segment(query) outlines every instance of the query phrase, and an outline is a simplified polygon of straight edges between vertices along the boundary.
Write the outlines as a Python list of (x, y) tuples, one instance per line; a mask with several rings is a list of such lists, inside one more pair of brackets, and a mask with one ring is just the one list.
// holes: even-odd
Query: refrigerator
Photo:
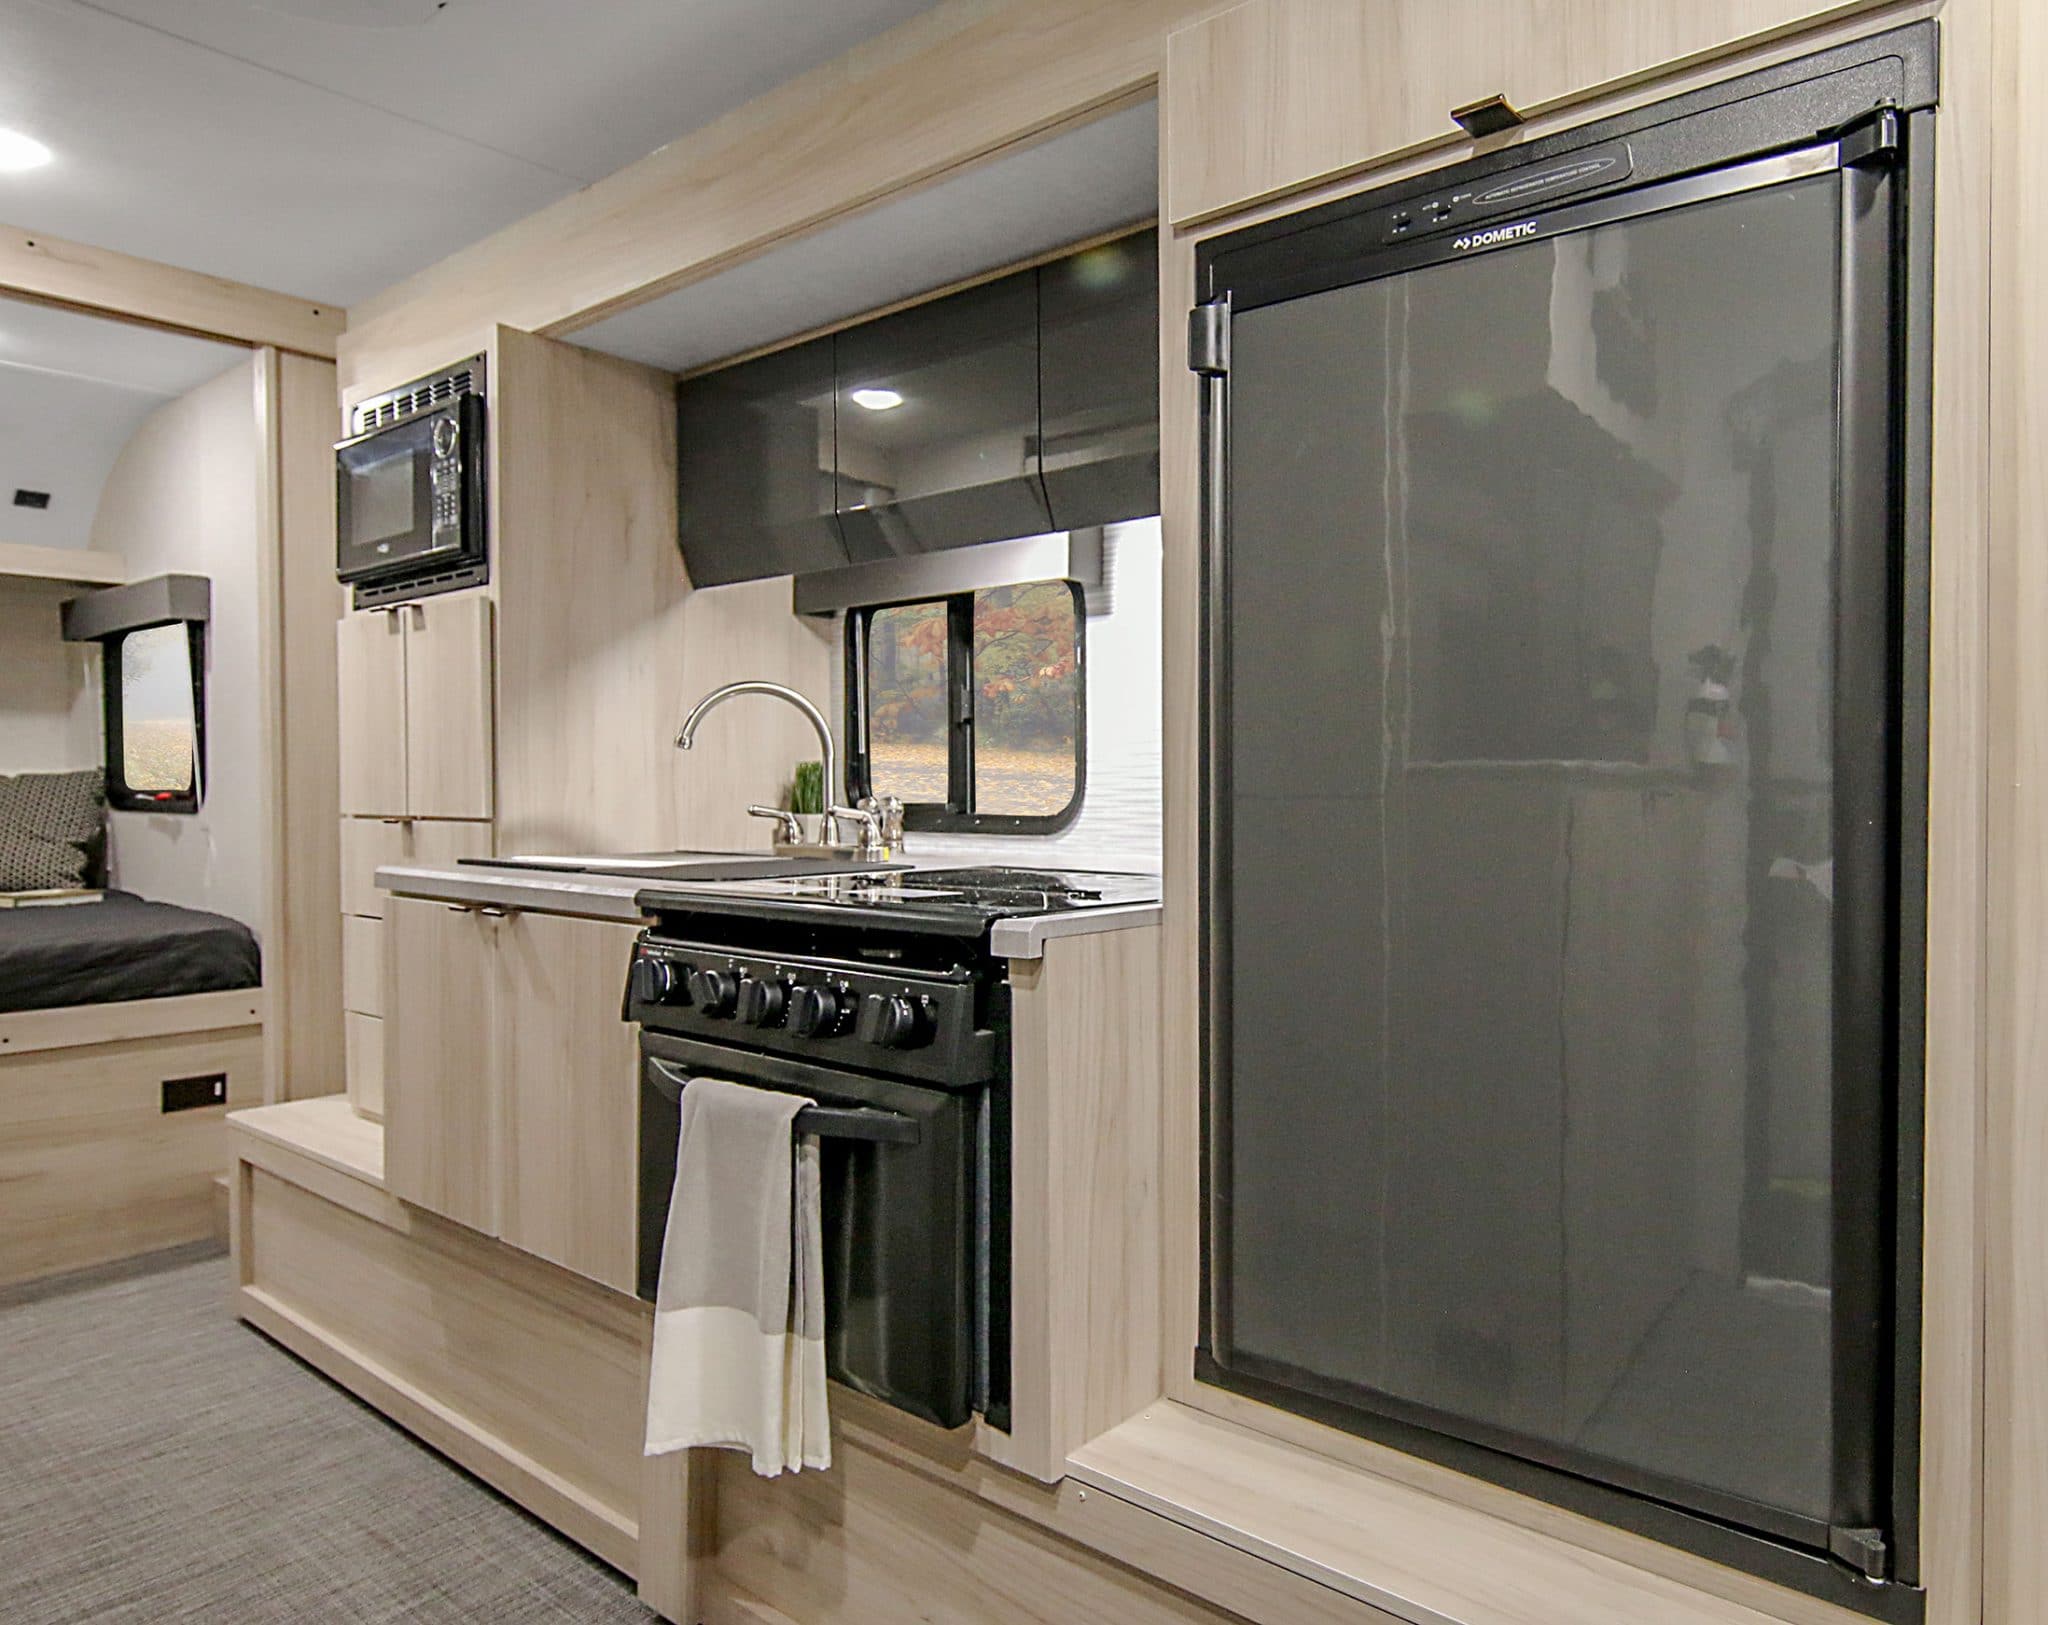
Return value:
[(1916, 25), (1204, 241), (1190, 310), (1189, 363), (1202, 378), (1203, 1266), (1197, 1377), (1877, 1614), (1908, 1616), (1917, 1576), (1917, 1426), (1931, 184), (1937, 84), (1934, 26)]

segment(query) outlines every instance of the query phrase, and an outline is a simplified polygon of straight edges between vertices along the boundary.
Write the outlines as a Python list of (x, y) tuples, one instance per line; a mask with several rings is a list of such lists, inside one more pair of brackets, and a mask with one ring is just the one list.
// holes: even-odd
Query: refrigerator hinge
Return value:
[(1871, 1527), (1836, 1527), (1830, 1529), (1828, 1543), (1831, 1554), (1856, 1570), (1868, 1580), (1881, 1583), (1888, 1579), (1889, 1553), (1883, 1530)]
[(1878, 110), (1863, 121), (1841, 133), (1837, 144), (1841, 163), (1846, 167), (1856, 167), (1877, 159), (1890, 160), (1902, 151), (1903, 145), (1903, 118), (1897, 109), (1888, 107)]
[(1188, 367), (1199, 375), (1215, 377), (1226, 375), (1229, 369), (1229, 306), (1226, 300), (1194, 306), (1190, 311), (1188, 334)]

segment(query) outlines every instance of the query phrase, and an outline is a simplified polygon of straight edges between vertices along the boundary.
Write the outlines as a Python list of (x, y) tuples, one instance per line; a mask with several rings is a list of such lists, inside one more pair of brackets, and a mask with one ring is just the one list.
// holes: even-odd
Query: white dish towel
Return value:
[(825, 1357), (819, 1149), (816, 1137), (795, 1135), (792, 1120), (810, 1100), (702, 1077), (683, 1089), (676, 1176), (664, 1238), (654, 1321), (645, 1453), (651, 1456), (698, 1445), (745, 1449), (761, 1476), (830, 1465)]

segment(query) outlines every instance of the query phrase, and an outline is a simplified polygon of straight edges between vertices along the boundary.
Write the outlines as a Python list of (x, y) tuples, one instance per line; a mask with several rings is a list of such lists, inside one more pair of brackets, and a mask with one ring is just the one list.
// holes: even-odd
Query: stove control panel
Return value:
[(987, 1020), (991, 979), (987, 972), (876, 968), (848, 963), (773, 959), (704, 944), (643, 937), (630, 970), (626, 1014), (648, 1030), (962, 1086), (985, 1081), (997, 1072), (999, 1039)]

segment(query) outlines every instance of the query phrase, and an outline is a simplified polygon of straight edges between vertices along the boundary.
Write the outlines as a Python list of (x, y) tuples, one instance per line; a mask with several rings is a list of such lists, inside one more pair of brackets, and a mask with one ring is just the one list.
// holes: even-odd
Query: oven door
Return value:
[(960, 1426), (986, 1404), (989, 1269), (981, 1146), (986, 1089), (950, 1090), (815, 1066), (660, 1034), (643, 1033), (640, 1133), (639, 1296), (653, 1301), (676, 1163), (682, 1087), (699, 1075), (805, 1096), (825, 1109), (814, 1119), (821, 1146), (827, 1372), (831, 1378), (946, 1428)]
[(344, 582), (384, 579), (421, 570), (451, 568), (479, 556), (481, 515), (474, 512), (466, 471), (481, 454), (481, 399), (464, 397), (443, 409), (340, 443), (336, 448), (337, 512), (337, 577)]

